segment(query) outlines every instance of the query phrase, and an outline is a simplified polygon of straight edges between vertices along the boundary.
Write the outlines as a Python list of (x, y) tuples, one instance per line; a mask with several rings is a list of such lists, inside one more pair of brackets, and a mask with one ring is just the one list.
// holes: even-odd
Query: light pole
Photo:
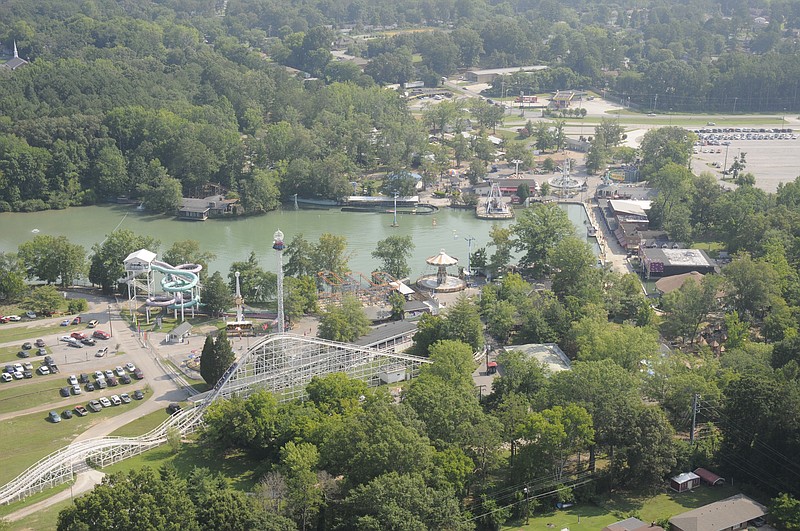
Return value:
[(394, 201), (393, 220), (392, 227), (398, 227), (397, 216), (397, 204), (398, 192), (394, 191)]
[(523, 488), (523, 490), (525, 497), (525, 511), (526, 525), (528, 524), (529, 520), (529, 490), (527, 486)]
[(518, 159), (515, 159), (510, 162), (514, 164), (515, 164), (515, 178), (519, 178), (519, 165), (524, 161), (522, 161)]
[(471, 276), (471, 250), (472, 242), (476, 240), (475, 238), (470, 235), (466, 235), (464, 239), (466, 240), (468, 244), (467, 265), (467, 277)]
[(727, 147), (726, 148), (723, 166), (723, 174), (724, 176), (727, 169), (727, 164), (728, 152), (730, 144), (729, 144), (725, 146)]
[(283, 281), (283, 270), (282, 253), (285, 247), (284, 241), (284, 234), (278, 229), (273, 236), (273, 249), (277, 251), (277, 262), (278, 266), (277, 283), (278, 313), (277, 317), (278, 325), (278, 333), (282, 334), (285, 332), (284, 319), (284, 304)]
[(782, 129), (785, 129), (785, 120), (786, 108), (783, 109), (782, 124)]
[(108, 317), (109, 333), (109, 337), (113, 337), (113, 329), (111, 319), (111, 304), (108, 304)]

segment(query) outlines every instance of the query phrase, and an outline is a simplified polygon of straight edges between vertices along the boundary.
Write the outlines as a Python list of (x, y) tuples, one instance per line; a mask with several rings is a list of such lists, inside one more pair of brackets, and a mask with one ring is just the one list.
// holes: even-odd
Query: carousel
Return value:
[(449, 275), (446, 268), (457, 265), (459, 259), (449, 256), (442, 248), (440, 253), (427, 259), (426, 262), (428, 265), (436, 268), (436, 273), (422, 276), (417, 281), (417, 286), (421, 289), (441, 293), (457, 292), (466, 289), (466, 282), (457, 276)]

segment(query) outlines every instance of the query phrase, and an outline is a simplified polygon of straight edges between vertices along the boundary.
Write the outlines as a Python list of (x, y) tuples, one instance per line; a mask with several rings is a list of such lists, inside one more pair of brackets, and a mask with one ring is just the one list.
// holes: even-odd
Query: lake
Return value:
[[(64, 235), (72, 242), (82, 245), (91, 253), (91, 246), (104, 240), (105, 236), (118, 227), (157, 238), (161, 243), (159, 251), (167, 250), (176, 240), (196, 239), (203, 249), (216, 255), (209, 265), (212, 272), (219, 270), (225, 277), (232, 262), (245, 260), (253, 250), (263, 268), (276, 272), (277, 266), (272, 245), (272, 235), (280, 228), (288, 245), (299, 232), (312, 243), (325, 231), (347, 237), (351, 270), (368, 274), (378, 266), (378, 261), (370, 257), (376, 242), (393, 234), (410, 235), (416, 247), (410, 262), (412, 277), (435, 272), (424, 260), (442, 249), (465, 265), (469, 238), (474, 238), (471, 250), (486, 246), (490, 240), (488, 235), (493, 222), (477, 219), (473, 211), (443, 208), (433, 215), (398, 215), (398, 227), (392, 227), (393, 215), (380, 213), (344, 213), (336, 209), (324, 210), (296, 209), (288, 204), (282, 209), (259, 216), (241, 218), (211, 219), (204, 222), (180, 221), (170, 216), (155, 216), (138, 211), (134, 205), (103, 205), (30, 213), (0, 213), (0, 252), (16, 252), (20, 244), (31, 239), (37, 234)], [(586, 239), (586, 212), (581, 204), (562, 204), (576, 228), (576, 234)], [(595, 238), (588, 238), (597, 255), (599, 250)], [(504, 226), (513, 223), (513, 219), (494, 222)]]

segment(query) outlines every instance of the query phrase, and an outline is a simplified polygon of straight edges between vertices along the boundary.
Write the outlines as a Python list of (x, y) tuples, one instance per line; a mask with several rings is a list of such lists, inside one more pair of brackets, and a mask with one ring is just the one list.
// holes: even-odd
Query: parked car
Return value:
[(75, 375), (70, 375), (67, 379), (69, 385), (75, 385), (78, 383), (77, 378)]
[(80, 341), (73, 339), (67, 344), (70, 346), (76, 348), (83, 348), (83, 344)]
[(144, 393), (140, 390), (135, 390), (133, 393), (133, 399), (138, 400), (142, 400), (144, 397)]
[(104, 378), (100, 378), (96, 381), (95, 386), (99, 389), (103, 389), (107, 388), (108, 384)]
[(104, 408), (111, 407), (111, 403), (108, 398), (104, 397), (102, 397), (98, 399), (100, 403)]
[(98, 400), (91, 400), (87, 405), (87, 406), (91, 411), (96, 412), (98, 412), (103, 408)]
[(66, 319), (61, 321), (60, 326), (69, 326), (70, 324), (70, 319)]
[(108, 383), (109, 386), (113, 387), (117, 386), (119, 382), (115, 376), (111, 376), (106, 379)]
[(23, 350), (22, 350), (17, 353), (17, 356), (24, 359), (29, 357), (29, 353), (27, 351)]
[(130, 376), (126, 375), (124, 375), (119, 378), (119, 382), (122, 384), (130, 384), (132, 380), (131, 380)]
[(71, 410), (66, 410), (62, 412), (61, 416), (65, 419), (71, 419), (73, 416), (73, 414)]
[(124, 369), (120, 366), (116, 366), (114, 370), (114, 371), (118, 377), (120, 377), (126, 374)]
[(22, 349), (25, 350), (29, 350), (32, 348), (32, 344), (29, 342), (24, 342), (22, 345)]
[(92, 335), (94, 338), (106, 340), (110, 338), (109, 334), (101, 330), (95, 330)]
[(13, 377), (16, 379), (20, 380), (24, 378), (24, 374), (23, 371), (16, 371), (13, 373)]
[(61, 418), (59, 414), (55, 411), (51, 411), (49, 414), (49, 419), (52, 423), (56, 423), (61, 422)]
[(53, 363), (54, 361), (52, 357), (48, 355), (46, 355), (43, 360), (45, 364), (49, 365)]
[(106, 355), (108, 351), (108, 347), (99, 348), (95, 355), (97, 357), (102, 357)]
[(33, 366), (31, 362), (27, 361), (26, 361), (22, 363), (22, 365), (23, 369), (28, 370), (33, 370)]
[(127, 393), (123, 393), (119, 395), (119, 397), (122, 402), (122, 403), (127, 404), (131, 402), (131, 398)]
[(72, 333), (71, 333), (70, 337), (78, 340), (82, 340), (86, 338), (87, 337), (84, 333), (77, 331)]
[(14, 372), (14, 368), (13, 365), (8, 364), (4, 366), (3, 372), (6, 373), (10, 374)]
[(37, 355), (43, 356), (47, 354), (47, 350), (44, 348), (39, 348), (37, 353), (39, 354)]
[(70, 395), (70, 388), (68, 387), (63, 387), (59, 389), (59, 392), (62, 397), (69, 397)]
[(20, 317), (17, 315), (9, 315), (11, 316), (6, 316), (6, 320), (14, 322), (21, 321), (21, 317)]
[(23, 376), (25, 379), (29, 379), (33, 377), (33, 373), (32, 370), (27, 370), (23, 371)]
[(169, 415), (173, 415), (181, 411), (181, 409), (182, 409), (180, 405), (176, 403), (170, 403), (166, 409), (166, 410)]
[(0, 380), (1, 378), (3, 382), (9, 382), (13, 380), (13, 376), (10, 374), (6, 372), (3, 372), (0, 376)]
[(27, 311), (25, 315), (27, 318), (31, 319), (35, 319), (37, 316), (35, 312), (31, 311)]
[(78, 405), (74, 408), (77, 415), (82, 417), (87, 415), (88, 413), (87, 409), (83, 406), (82, 405)]
[(134, 364), (130, 362), (128, 362), (125, 366), (125, 367), (128, 371), (132, 373), (133, 372), (137, 369), (136, 368)]
[(121, 405), (122, 402), (119, 396), (117, 395), (111, 395), (109, 398), (111, 403), (116, 406), (119, 405)]
[(41, 339), (37, 339), (34, 343), (35, 346), (38, 347), (43, 347), (45, 346), (45, 342)]
[(49, 375), (50, 373), (50, 371), (49, 366), (45, 365), (43, 365), (38, 368), (39, 375)]
[(140, 368), (139, 370), (138, 367), (134, 372), (134, 378), (138, 380), (140, 380), (144, 378), (143, 373)]
[(23, 369), (23, 367), (21, 363), (15, 363), (14, 365), (13, 363), (14, 372), (21, 372)]
[(99, 379), (104, 378), (104, 375), (102, 371), (96, 370), (94, 374), (95, 379)]
[(88, 337), (80, 340), (84, 345), (93, 346), (96, 344), (95, 340), (92, 338)]
[(49, 367), (51, 373), (54, 374), (58, 373), (59, 371), (59, 367), (54, 363), (50, 363), (48, 367)]
[(104, 371), (104, 375), (106, 378), (113, 377), (114, 375), (114, 371), (109, 369)]
[(94, 328), (99, 324), (98, 320), (94, 319), (91, 319), (87, 324), (88, 328)]
[(95, 390), (95, 385), (91, 382), (87, 382), (85, 386), (87, 392), (91, 392)]
[(81, 317), (79, 316), (77, 316), (73, 318), (71, 324), (73, 325), (77, 325), (81, 323)]
[(89, 383), (89, 375), (85, 373), (81, 373), (79, 377), (78, 378), (79, 383), (86, 384), (84, 383)]
[(76, 384), (72, 386), (72, 392), (74, 395), (78, 395), (82, 393), (80, 386)]

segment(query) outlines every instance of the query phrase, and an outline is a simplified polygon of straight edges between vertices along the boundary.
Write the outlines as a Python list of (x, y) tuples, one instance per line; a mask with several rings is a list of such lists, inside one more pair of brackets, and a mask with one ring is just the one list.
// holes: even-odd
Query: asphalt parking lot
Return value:
[[(709, 171), (719, 179), (723, 177), (722, 170), (725, 163), (729, 167), (740, 152), (746, 153), (746, 166), (744, 171), (751, 173), (756, 177), (756, 185), (767, 192), (774, 193), (777, 189), (779, 183), (793, 181), (800, 173), (800, 140), (776, 140), (731, 140), (729, 146), (698, 146), (698, 153), (694, 154), (692, 160), (692, 167), (696, 174), (702, 171)], [(723, 184), (730, 187), (730, 183)]]

